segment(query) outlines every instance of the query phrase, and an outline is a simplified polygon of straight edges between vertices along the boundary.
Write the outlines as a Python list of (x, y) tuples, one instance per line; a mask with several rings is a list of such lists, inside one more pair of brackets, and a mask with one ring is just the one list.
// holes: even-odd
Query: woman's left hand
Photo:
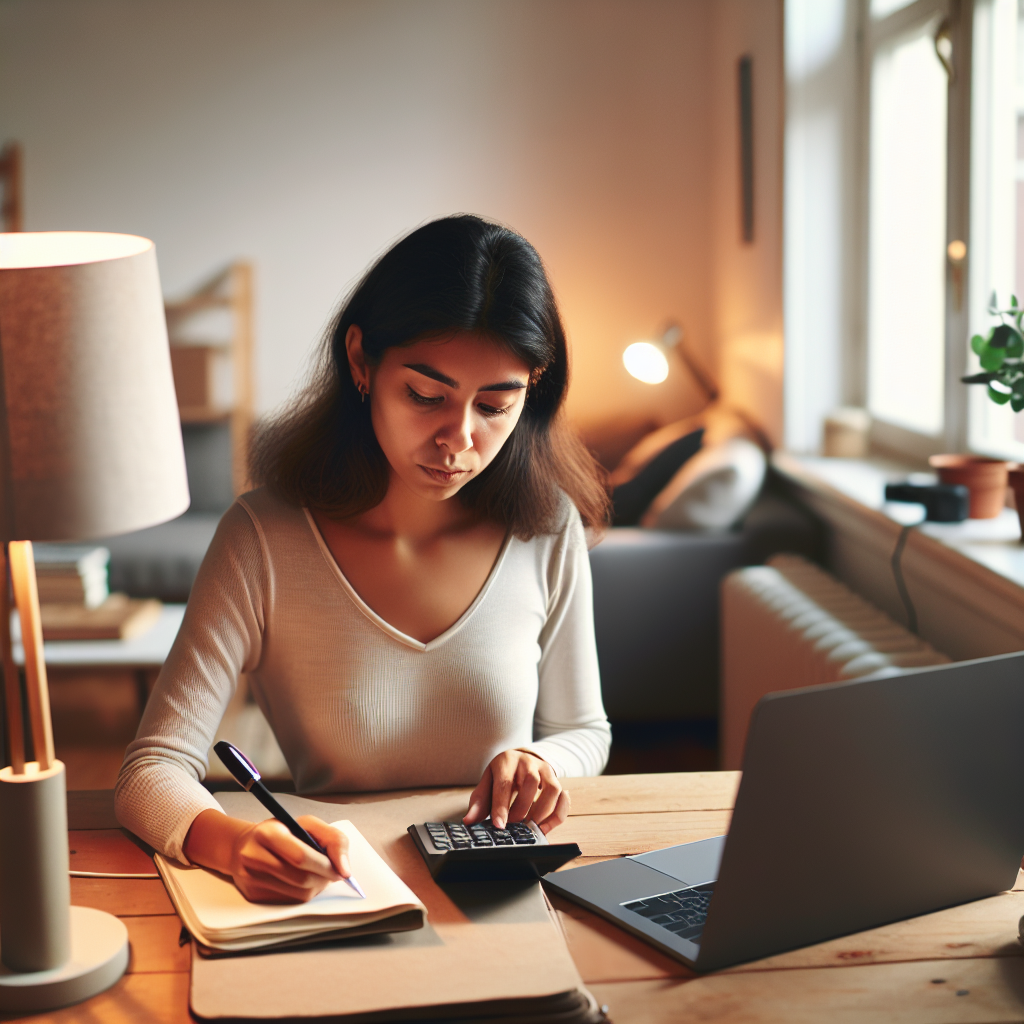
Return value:
[(545, 834), (562, 823), (567, 817), (570, 805), (569, 793), (564, 790), (550, 765), (542, 759), (526, 751), (511, 749), (496, 756), (486, 768), (480, 782), (470, 796), (469, 809), (462, 822), (467, 825), (477, 824), (489, 815), (496, 828), (504, 828), (507, 823), (533, 819)]

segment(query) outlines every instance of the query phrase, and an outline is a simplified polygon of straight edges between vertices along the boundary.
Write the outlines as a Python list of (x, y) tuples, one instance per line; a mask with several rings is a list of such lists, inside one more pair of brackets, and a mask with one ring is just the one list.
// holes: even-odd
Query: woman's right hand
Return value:
[(313, 816), (301, 816), (298, 821), (327, 851), (326, 857), (291, 835), (284, 825), (272, 818), (255, 824), (209, 809), (201, 812), (192, 823), (183, 845), (184, 851), (189, 860), (230, 876), (244, 896), (252, 902), (282, 903), (306, 902), (331, 883), (351, 874), (347, 850), (348, 840), (343, 833)]

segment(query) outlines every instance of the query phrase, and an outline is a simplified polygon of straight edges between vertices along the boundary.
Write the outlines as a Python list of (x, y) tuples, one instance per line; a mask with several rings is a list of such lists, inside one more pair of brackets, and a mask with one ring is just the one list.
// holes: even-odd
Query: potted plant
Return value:
[(1014, 412), (1024, 411), (1024, 335), (1022, 329), (1024, 310), (1018, 307), (1016, 296), (1011, 296), (1009, 309), (998, 309), (997, 295), (993, 292), (988, 313), (999, 318), (999, 322), (991, 328), (986, 337), (976, 333), (971, 339), (971, 348), (978, 357), (983, 371), (960, 378), (966, 384), (986, 384), (989, 399), (1000, 405), (1010, 404)]
[[(1024, 310), (1019, 306), (1016, 295), (1011, 295), (1009, 308), (999, 309), (997, 295), (993, 291), (988, 312), (999, 320), (984, 337), (978, 334), (971, 337), (971, 349), (978, 356), (982, 371), (961, 378), (965, 384), (986, 384), (989, 399), (999, 405), (1009, 404), (1016, 414), (1024, 410), (1024, 334), (1022, 330)], [(1009, 483), (1013, 490), (1024, 536), (1024, 466), (1009, 466)]]

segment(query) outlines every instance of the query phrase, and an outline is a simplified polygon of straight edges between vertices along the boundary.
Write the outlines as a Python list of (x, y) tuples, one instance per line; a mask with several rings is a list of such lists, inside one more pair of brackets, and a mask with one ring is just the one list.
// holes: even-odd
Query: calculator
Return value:
[(435, 880), (445, 882), (511, 880), (536, 880), (581, 855), (580, 849), (576, 843), (551, 844), (536, 823), (529, 821), (510, 823), (503, 829), (495, 828), (490, 818), (480, 823), (469, 826), (457, 821), (430, 822), (408, 826), (408, 830)]

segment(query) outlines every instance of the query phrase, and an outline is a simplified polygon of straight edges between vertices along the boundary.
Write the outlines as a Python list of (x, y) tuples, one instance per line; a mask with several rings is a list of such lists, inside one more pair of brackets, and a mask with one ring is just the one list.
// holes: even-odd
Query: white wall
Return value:
[[(782, 397), (784, 339), (782, 297), (782, 168), (783, 68), (782, 64), (783, 0), (717, 0), (715, 7), (713, 78), (714, 88), (714, 205), (713, 234), (716, 272), (714, 286), (714, 335), (723, 400), (743, 410), (776, 446), (783, 442), (783, 406)], [(751, 242), (741, 240), (738, 61), (745, 55), (752, 59), (753, 104), (754, 236)]]
[(819, 451), (824, 417), (839, 404), (864, 404), (865, 397), (856, 345), (860, 337), (860, 306), (861, 268), (856, 265), (858, 196), (857, 191), (858, 80), (856, 62), (857, 0), (787, 0), (785, 15), (786, 104), (785, 221), (785, 317), (786, 321), (785, 402), (785, 444), (791, 451)]
[(569, 409), (579, 423), (629, 413), (651, 413), (667, 421), (694, 410), (701, 401), (680, 367), (663, 387), (652, 388), (628, 378), (619, 359), (625, 343), (656, 331), (665, 317), (678, 317), (710, 358), (715, 330), (712, 176), (715, 0), (62, 0), (5, 0), (0, 6), (0, 138), (19, 139), (25, 150), (26, 230), (87, 229), (135, 232), (155, 239), (166, 292), (181, 293), (233, 258), (251, 258), (257, 270), (257, 403), (264, 411), (282, 401), (299, 380), (311, 347), (339, 299), (375, 254), (411, 227), (438, 215), (467, 210), (503, 220), (533, 240), (548, 265), (574, 347), (575, 373)]

